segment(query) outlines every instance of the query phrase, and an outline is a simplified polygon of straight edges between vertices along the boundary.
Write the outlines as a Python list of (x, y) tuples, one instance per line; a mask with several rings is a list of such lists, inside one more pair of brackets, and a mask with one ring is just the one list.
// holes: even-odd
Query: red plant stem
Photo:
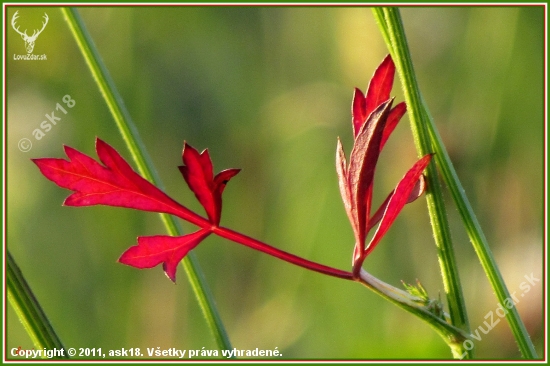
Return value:
[[(173, 214), (186, 221), (190, 223), (205, 229), (209, 229), (213, 224), (206, 218), (190, 210), (176, 201), (172, 199), (174, 206), (168, 206), (169, 210), (163, 212), (166, 213)], [(174, 212), (174, 207), (177, 207), (176, 211)]]
[(314, 271), (327, 275), (348, 280), (353, 280), (354, 278), (352, 273), (327, 266), (311, 261), (289, 253), (252, 238), (224, 227), (215, 226), (211, 228), (213, 233), (219, 236), (232, 241), (249, 247), (280, 259), (295, 265)]
[(208, 229), (213, 233), (221, 237), (246, 246), (303, 268), (321, 273), (326, 275), (349, 280), (355, 280), (359, 277), (352, 273), (314, 262), (276, 248), (258, 240), (252, 238), (240, 233), (224, 227), (214, 225), (207, 219), (199, 215), (174, 201), (178, 207), (179, 211), (175, 214), (183, 219), (204, 229)]

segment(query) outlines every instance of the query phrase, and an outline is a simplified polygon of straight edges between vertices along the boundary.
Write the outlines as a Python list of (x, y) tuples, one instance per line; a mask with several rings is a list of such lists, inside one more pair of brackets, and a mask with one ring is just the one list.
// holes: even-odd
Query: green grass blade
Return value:
[(6, 264), (6, 278), (9, 302), (14, 309), (23, 326), (29, 335), (34, 345), (37, 350), (52, 350), (56, 349), (61, 351), (63, 356), (54, 358), (68, 358), (67, 353), (35, 296), (16, 263), (8, 250)]
[[(145, 147), (116, 87), (107, 70), (76, 8), (61, 8), (62, 12), (91, 72), (125, 142), (141, 175), (163, 190), (163, 185), (146, 151)], [(196, 257), (191, 252), (182, 262), (193, 290), (212, 333), (220, 349), (232, 349), (227, 333), (215, 305), (214, 299), (201, 271)], [(171, 215), (161, 214), (161, 218), (171, 236), (183, 235), (183, 230), (176, 220)]]

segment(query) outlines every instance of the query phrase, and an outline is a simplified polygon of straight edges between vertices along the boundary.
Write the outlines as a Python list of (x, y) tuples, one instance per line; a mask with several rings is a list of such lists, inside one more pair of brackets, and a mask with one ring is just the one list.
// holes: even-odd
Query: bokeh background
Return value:
[[(340, 198), (334, 164), (337, 135), (341, 137), (348, 154), (351, 147), (350, 105), (354, 86), (365, 89), (374, 69), (388, 52), (369, 8), (225, 7), (86, 7), (79, 10), (134, 120), (169, 195), (202, 213), (177, 169), (184, 139), (197, 148), (209, 148), (217, 171), (234, 166), (243, 169), (225, 190), (222, 224), (306, 258), (342, 269), (349, 269), (354, 239)], [(216, 348), (181, 266), (176, 286), (164, 276), (160, 267), (141, 271), (116, 263), (120, 254), (140, 236), (166, 233), (157, 214), (110, 207), (68, 208), (60, 205), (69, 193), (44, 178), (29, 158), (64, 157), (63, 143), (93, 156), (96, 135), (114, 146), (130, 161), (129, 154), (58, 8), (9, 7), (7, 21), (19, 9), (21, 29), (38, 27), (46, 11), (50, 22), (36, 41), (35, 54), (47, 54), (47, 61), (15, 61), (12, 54), (26, 54), (22, 40), (11, 27), (7, 27), (7, 244), (66, 347), (209, 349)], [(402, 15), (420, 86), (511, 292), (524, 295), (517, 306), (540, 355), (543, 343), (543, 286), (544, 28), (543, 7), (464, 7), (402, 8)], [(211, 236), (195, 250), (234, 347), (241, 349), (280, 349), (285, 359), (451, 358), (448, 348), (429, 326), (359, 285), (307, 271), (235, 244)], [(433, 298), (445, 297), (424, 199), (408, 206), (364, 265), (372, 274), (396, 286), (419, 279)], [(455, 248), (472, 329), (482, 326), (486, 314), (497, 309), (497, 302), (462, 226), (459, 216), (446, 192)], [(386, 146), (376, 173), (375, 201), (380, 202), (417, 158), (406, 116)], [(508, 325), (502, 321), (475, 345), (478, 358), (520, 358)], [(41, 140), (34, 139), (33, 133), (68, 93), (77, 103), (68, 112)], [(34, 347), (9, 305), (7, 311), (7, 347)], [(530, 275), (540, 280), (525, 294), (519, 286)], [(17, 148), (20, 138), (29, 138), (34, 145), (26, 154)], [(398, 101), (404, 100), (397, 79), (393, 93)]]

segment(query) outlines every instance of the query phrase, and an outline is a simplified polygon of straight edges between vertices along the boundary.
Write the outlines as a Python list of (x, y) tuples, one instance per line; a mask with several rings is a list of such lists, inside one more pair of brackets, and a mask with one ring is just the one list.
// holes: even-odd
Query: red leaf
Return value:
[(49, 158), (32, 159), (44, 176), (61, 187), (75, 191), (65, 200), (64, 205), (71, 206), (105, 205), (130, 208), (148, 211), (172, 214), (198, 225), (204, 222), (203, 218), (176, 202), (159, 189), (136, 173), (115, 149), (100, 139), (96, 139), (96, 150), (102, 165), (90, 157), (68, 146), (64, 147), (69, 160)]
[[(390, 193), (378, 209), (372, 216), (369, 220), (367, 227), (367, 232), (382, 219), (384, 213), (387, 207), (389, 202), (393, 195), (395, 190)], [(410, 194), (406, 203), (410, 203), (414, 201), (420, 197), (424, 192), (426, 188), (426, 183), (423, 175), (421, 175)]]
[(427, 167), (433, 155), (429, 154), (417, 161), (413, 166), (405, 175), (398, 184), (390, 198), (385, 210), (380, 224), (365, 252), (364, 257), (371, 253), (372, 251), (391, 226), (400, 212), (408, 201), (422, 175), (423, 170)]
[[(214, 177), (214, 183), (215, 189), (214, 193), (221, 198), (221, 195), (223, 192), (227, 183), (228, 183), (230, 179), (240, 172), (240, 169), (233, 168), (231, 169), (227, 169), (220, 172)], [(220, 210), (221, 208), (221, 200), (220, 202)]]
[(367, 116), (378, 107), (381, 103), (386, 101), (390, 98), (390, 94), (393, 84), (395, 72), (395, 66), (390, 55), (387, 55), (385, 58), (375, 71), (369, 83), (365, 99), (366, 101), (365, 115)]
[(199, 154), (197, 150), (185, 142), (182, 157), (184, 166), (178, 166), (186, 182), (204, 208), (211, 223), (218, 225), (220, 220), (222, 203), (221, 196), (227, 182), (241, 170), (239, 169), (230, 169), (222, 171), (213, 178), (213, 166), (207, 149)]
[(340, 139), (338, 138), (337, 146), (336, 163), (337, 174), (338, 176), (339, 187), (345, 210), (347, 214), (349, 219), (352, 224), (354, 232), (358, 232), (359, 228), (355, 226), (355, 222), (354, 217), (352, 213), (351, 206), (352, 208), (351, 199), (351, 190), (350, 190), (346, 159)]
[(121, 263), (142, 269), (154, 267), (163, 262), (163, 268), (167, 276), (175, 283), (176, 277), (176, 270), (178, 265), (183, 258), (204, 239), (212, 232), (206, 229), (202, 229), (196, 232), (182, 236), (176, 237), (160, 235), (156, 236), (138, 237), (138, 245), (130, 247), (121, 256), (118, 261)]
[[(395, 66), (389, 54), (382, 62), (375, 71), (370, 81), (365, 95), (357, 88), (355, 88), (352, 105), (352, 125), (355, 138), (356, 137), (369, 116), (378, 106), (389, 99), (394, 79), (395, 71)], [(394, 123), (392, 129), (396, 126)]]
[(380, 145), (380, 150), (382, 150), (389, 137), (403, 116), (406, 112), (406, 102), (401, 102), (393, 108), (390, 112), (382, 135), (382, 139)]
[(363, 245), (366, 233), (366, 219), (370, 214), (367, 210), (367, 202), (371, 201), (368, 195), (373, 179), (375, 167), (379, 157), (382, 134), (392, 102), (390, 99), (379, 106), (369, 116), (366, 123), (362, 127), (357, 136), (350, 157), (350, 163), (348, 173), (348, 178), (351, 195), (351, 212), (349, 216), (353, 217), (353, 221), (358, 230), (354, 228), (356, 240), (356, 244)]
[(367, 118), (366, 109), (366, 104), (365, 97), (359, 88), (355, 88), (352, 104), (352, 121), (353, 133), (354, 137), (356, 137)]

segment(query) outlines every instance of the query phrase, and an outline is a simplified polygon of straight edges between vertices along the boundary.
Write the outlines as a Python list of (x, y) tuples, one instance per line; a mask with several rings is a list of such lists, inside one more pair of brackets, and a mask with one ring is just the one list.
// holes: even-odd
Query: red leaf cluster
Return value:
[(178, 203), (134, 171), (115, 149), (100, 139), (96, 139), (96, 150), (102, 165), (90, 157), (66, 145), (65, 151), (69, 160), (50, 158), (32, 159), (43, 175), (61, 187), (74, 191), (65, 201), (63, 205), (72, 206), (107, 205), (163, 213), (172, 214), (201, 227), (199, 231), (179, 237), (161, 236), (138, 237), (138, 245), (130, 247), (120, 258), (119, 262), (138, 268), (151, 268), (161, 263), (167, 276), (174, 282), (177, 265), (188, 252), (195, 247), (211, 233), (211, 228), (219, 225), (222, 204), (221, 195), (227, 182), (238, 173), (240, 169), (229, 169), (221, 172), (214, 177), (212, 163), (206, 150), (199, 154), (194, 148), (185, 143), (182, 157), (184, 165), (179, 167), (187, 183), (205, 209), (208, 220), (195, 213)]
[[(406, 103), (401, 103), (392, 108), (393, 101), (390, 96), (395, 74), (395, 66), (389, 54), (379, 66), (375, 72), (370, 82), (365, 96), (359, 89), (355, 89), (352, 105), (352, 124), (354, 135), (354, 143), (348, 166), (340, 139), (337, 145), (336, 164), (341, 194), (347, 214), (353, 228), (355, 239), (355, 245), (353, 258), (354, 274), (357, 274), (366, 256), (372, 251), (389, 228), (405, 204), (414, 200), (424, 192), (425, 185), (422, 173), (431, 159), (431, 155), (427, 155), (421, 159), (409, 170), (375, 213), (371, 216), (371, 209), (375, 168), (381, 151), (387, 140), (406, 111)], [(367, 235), (371, 228), (379, 222), (379, 227), (367, 246), (365, 243)]]

